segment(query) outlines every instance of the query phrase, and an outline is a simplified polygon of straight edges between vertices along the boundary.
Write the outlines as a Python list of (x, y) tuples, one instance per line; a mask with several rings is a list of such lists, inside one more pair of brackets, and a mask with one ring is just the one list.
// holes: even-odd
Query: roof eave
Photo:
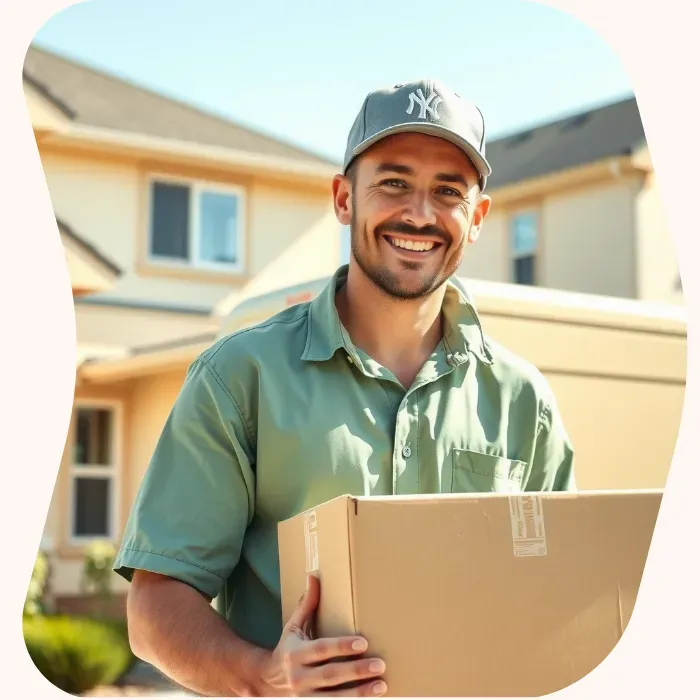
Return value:
[(79, 367), (77, 372), (78, 382), (86, 384), (103, 384), (132, 379), (155, 374), (159, 374), (178, 369), (185, 369), (203, 352), (211, 346), (211, 341), (200, 341), (169, 348), (155, 350), (116, 358), (88, 360)]
[(163, 138), (147, 135), (74, 124), (68, 131), (50, 136), (46, 142), (82, 149), (96, 149), (105, 153), (113, 153), (123, 156), (132, 155), (139, 158), (149, 157), (163, 162), (167, 162), (242, 170), (255, 174), (287, 178), (319, 185), (329, 185), (333, 176), (339, 172), (340, 166), (327, 165), (313, 162), (254, 153), (222, 147)]
[(549, 196), (558, 191), (570, 189), (608, 180), (613, 180), (623, 175), (638, 174), (640, 169), (630, 154), (619, 154), (579, 166), (573, 167), (539, 176), (506, 183), (487, 190), (487, 194), (499, 205), (514, 203), (521, 200), (535, 199), (545, 196)]

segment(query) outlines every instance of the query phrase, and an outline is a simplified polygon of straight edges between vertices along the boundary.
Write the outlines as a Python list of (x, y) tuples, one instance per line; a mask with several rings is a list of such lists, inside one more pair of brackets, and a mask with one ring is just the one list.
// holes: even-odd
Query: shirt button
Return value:
[(403, 457), (407, 459), (411, 456), (412, 452), (412, 451), (409, 445), (407, 445), (403, 447), (402, 453)]
[(347, 357), (348, 362), (352, 364), (353, 363), (353, 359), (349, 354)]

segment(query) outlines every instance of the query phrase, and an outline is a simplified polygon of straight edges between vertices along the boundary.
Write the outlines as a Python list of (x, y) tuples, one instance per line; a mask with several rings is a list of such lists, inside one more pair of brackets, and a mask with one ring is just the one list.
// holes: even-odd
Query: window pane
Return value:
[(113, 433), (113, 412), (109, 409), (78, 409), (76, 417), (76, 428), (73, 463), (79, 465), (112, 465)]
[(152, 185), (151, 220), (151, 255), (186, 260), (189, 256), (189, 209), (190, 205), (189, 188), (185, 186), (157, 182)]
[(535, 285), (534, 276), (534, 272), (535, 256), (528, 256), (515, 259), (514, 262), (514, 280), (516, 284)]
[(212, 192), (203, 192), (200, 199), (200, 226), (199, 257), (201, 261), (232, 264), (237, 261), (238, 198), (232, 195)]
[(74, 494), (74, 536), (85, 536), (104, 537), (109, 535), (110, 501), (111, 481), (106, 478), (95, 478), (81, 477), (75, 479)]
[(515, 256), (533, 255), (536, 251), (537, 243), (537, 220), (535, 214), (522, 214), (513, 218), (512, 222), (511, 237), (512, 254)]

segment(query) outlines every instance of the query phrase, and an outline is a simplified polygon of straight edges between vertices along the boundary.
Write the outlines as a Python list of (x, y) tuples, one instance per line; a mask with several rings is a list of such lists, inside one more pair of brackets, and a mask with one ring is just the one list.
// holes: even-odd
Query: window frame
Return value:
[[(247, 204), (245, 188), (235, 184), (191, 178), (155, 172), (151, 172), (146, 177), (146, 197), (147, 201), (146, 222), (146, 262), (150, 265), (160, 268), (172, 269), (184, 271), (201, 271), (214, 273), (237, 274), (245, 274), (246, 238), (246, 210)], [(154, 254), (152, 250), (153, 218), (153, 187), (155, 183), (177, 185), (188, 188), (190, 199), (188, 226), (188, 256), (186, 260)], [(237, 262), (227, 263), (207, 261), (199, 258), (199, 245), (201, 238), (201, 230), (199, 224), (199, 218), (201, 203), (201, 196), (203, 192), (235, 196), (238, 200), (236, 243)]]
[[(70, 546), (81, 547), (96, 541), (108, 541), (116, 544), (121, 520), (119, 510), (122, 495), (123, 433), (123, 405), (119, 400), (75, 399), (71, 419), (72, 423), (68, 480), (68, 496), (67, 539)], [(109, 409), (113, 415), (112, 452), (112, 465), (79, 465), (74, 462), (75, 445), (77, 437), (77, 416), (79, 411), (86, 409)], [(77, 479), (83, 477), (93, 477), (108, 478), (111, 484), (109, 495), (110, 516), (107, 521), (107, 533), (103, 535), (77, 535), (75, 531), (77, 522), (76, 513), (76, 489)]]
[[(509, 283), (520, 286), (535, 287), (539, 285), (539, 262), (541, 258), (541, 218), (540, 211), (538, 207), (533, 206), (520, 208), (511, 212), (508, 217), (507, 235), (508, 239)], [(532, 253), (524, 254), (519, 254), (514, 250), (513, 241), (513, 230), (517, 219), (523, 216), (531, 216), (534, 220), (535, 224), (536, 236), (534, 249)], [(517, 260), (530, 257), (533, 259), (533, 275), (531, 284), (517, 281), (515, 273), (515, 264)]]

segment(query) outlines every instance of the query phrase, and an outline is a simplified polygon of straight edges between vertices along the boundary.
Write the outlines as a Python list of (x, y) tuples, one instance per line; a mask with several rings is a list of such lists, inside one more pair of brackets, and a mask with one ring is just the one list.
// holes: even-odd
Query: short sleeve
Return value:
[(134, 569), (143, 569), (181, 580), (214, 599), (239, 561), (244, 535), (253, 516), (255, 486), (244, 422), (235, 400), (213, 368), (201, 357), (193, 363), (159, 438), (126, 525), (120, 549), (113, 570), (128, 581), (132, 580)]
[(574, 450), (553, 397), (549, 402), (542, 406), (538, 423), (538, 431), (530, 476), (526, 485), (526, 491), (573, 491), (577, 490), (574, 471)]

